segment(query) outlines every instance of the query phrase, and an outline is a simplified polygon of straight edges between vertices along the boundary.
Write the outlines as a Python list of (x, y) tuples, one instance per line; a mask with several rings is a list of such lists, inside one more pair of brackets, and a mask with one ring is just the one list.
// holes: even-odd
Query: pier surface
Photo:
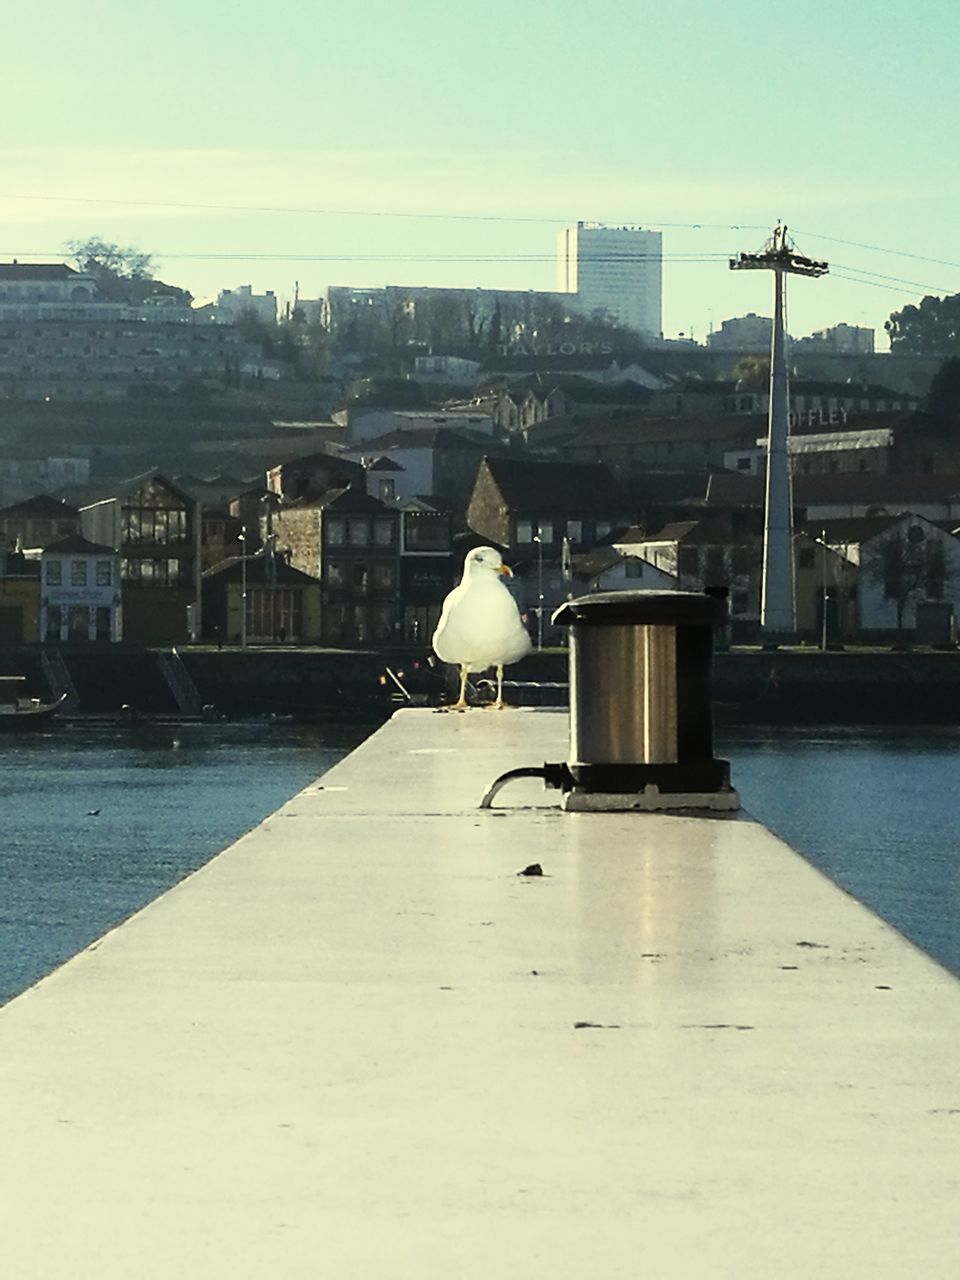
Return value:
[[(14, 1280), (256, 1277), (409, 1280), (761, 1278), (950, 1277), (960, 1274), (960, 983), (750, 819), (562, 813), (537, 781), (507, 785), (488, 812), (475, 807), (487, 783), (508, 768), (565, 758), (567, 715), (548, 711), (473, 712), (461, 716), (403, 710), (359, 749), (211, 863), (0, 1011), (0, 1273)], [(543, 876), (516, 874), (539, 862)]]

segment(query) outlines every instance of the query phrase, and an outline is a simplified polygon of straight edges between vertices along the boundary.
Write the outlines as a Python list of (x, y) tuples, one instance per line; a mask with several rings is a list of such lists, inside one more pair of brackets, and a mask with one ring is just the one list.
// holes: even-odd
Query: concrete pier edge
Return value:
[(487, 783), (507, 769), (565, 758), (567, 714), (542, 710), (443, 714), (409, 709), (205, 867), (0, 1011), (1, 1270), (17, 1280), (56, 1277), (584, 1277), (951, 1277), (960, 1270), (960, 1087), (954, 1062), (960, 1035), (960, 983), (749, 817), (568, 813), (533, 779), (511, 784), (488, 812), (476, 808)]

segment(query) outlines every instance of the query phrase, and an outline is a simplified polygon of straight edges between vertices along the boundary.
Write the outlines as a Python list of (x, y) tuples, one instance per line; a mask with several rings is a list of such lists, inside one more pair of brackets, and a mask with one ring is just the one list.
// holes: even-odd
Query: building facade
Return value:
[(81, 520), (79, 510), (61, 499), (42, 493), (0, 509), (0, 533), (11, 548), (18, 546), (24, 549), (42, 548), (71, 534), (79, 532)]
[(115, 643), (122, 639), (121, 589), (118, 551), (112, 546), (92, 542), (77, 533), (48, 545), (40, 556), (41, 576), (41, 599), (40, 630), (46, 643)]
[(245, 558), (238, 556), (222, 561), (204, 572), (202, 584), (203, 600), (203, 640), (221, 644), (276, 645), (280, 644), (303, 645), (318, 644), (321, 640), (321, 584), (317, 579), (293, 567), (282, 557), (263, 551)]
[(588, 315), (600, 312), (635, 332), (657, 337), (662, 336), (662, 233), (633, 226), (611, 226), (594, 223), (579, 222), (560, 231), (558, 237), (558, 287), (563, 294), (576, 295), (578, 311)]
[(0, 398), (96, 400), (125, 398), (134, 391), (163, 394), (199, 380), (223, 384), (237, 375), (249, 351), (232, 324), (166, 296), (140, 306), (103, 300), (94, 281), (63, 264), (21, 264), (0, 262)]
[(28, 559), (21, 553), (0, 549), (0, 644), (19, 644), (39, 642), (41, 638), (40, 619), (40, 563), (36, 560)]
[(124, 604), (124, 635), (130, 642), (159, 645), (184, 643), (199, 633), (201, 530), (199, 505), (189, 494), (160, 473), (151, 472), (130, 480), (109, 496), (81, 508), (81, 518), (84, 535), (121, 553), (120, 571)]
[(322, 582), (322, 635), (324, 644), (370, 644), (395, 639), (400, 630), (399, 557), (399, 511), (368, 495), (362, 488), (349, 487), (280, 507), (272, 515), (277, 552), (287, 554), (292, 565)]

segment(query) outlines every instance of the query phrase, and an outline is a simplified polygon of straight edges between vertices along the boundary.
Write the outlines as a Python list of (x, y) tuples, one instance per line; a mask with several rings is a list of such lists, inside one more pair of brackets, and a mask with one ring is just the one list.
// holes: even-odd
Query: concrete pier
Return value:
[[(339, 765), (196, 874), (0, 1011), (0, 1272), (12, 1280), (301, 1277), (479, 1280), (614, 1277), (953, 1279), (960, 1271), (960, 983), (750, 819), (562, 813), (537, 781), (508, 785), (489, 812), (476, 809), (485, 785), (506, 769), (566, 757), (566, 713), (518, 710), (451, 715), (404, 710)], [(516, 874), (540, 862), (542, 877)]]

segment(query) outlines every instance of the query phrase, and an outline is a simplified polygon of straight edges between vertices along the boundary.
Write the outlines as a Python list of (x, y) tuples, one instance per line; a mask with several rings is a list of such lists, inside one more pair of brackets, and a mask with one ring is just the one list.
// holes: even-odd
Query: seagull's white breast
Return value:
[(515, 662), (531, 651), (531, 641), (512, 596), (496, 572), (485, 570), (470, 574), (446, 597), (440, 620), (433, 638), (433, 649), (442, 661), (463, 666), (473, 671)]

